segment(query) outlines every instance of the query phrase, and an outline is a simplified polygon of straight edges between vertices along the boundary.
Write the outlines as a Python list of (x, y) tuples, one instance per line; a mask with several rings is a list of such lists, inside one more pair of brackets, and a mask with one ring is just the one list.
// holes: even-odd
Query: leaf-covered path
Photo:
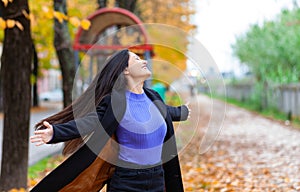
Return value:
[[(210, 103), (212, 100), (205, 96), (198, 96), (197, 98), (201, 108), (201, 115), (198, 134), (180, 154), (185, 190), (189, 191), (281, 191), (285, 192), (292, 191), (300, 191), (300, 131), (295, 128), (292, 128), (280, 122), (266, 118), (256, 114), (234, 106), (227, 104), (226, 108), (225, 119), (220, 133), (214, 143), (205, 154), (199, 154), (199, 142), (203, 137), (205, 128), (209, 122), (210, 116)], [(219, 101), (213, 100), (214, 104), (223, 104)]]

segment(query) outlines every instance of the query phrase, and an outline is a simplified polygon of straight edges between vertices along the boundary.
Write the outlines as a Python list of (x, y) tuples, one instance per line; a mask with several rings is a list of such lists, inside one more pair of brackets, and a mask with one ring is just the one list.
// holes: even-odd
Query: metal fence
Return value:
[[(266, 96), (266, 106), (276, 108), (280, 111), (295, 117), (300, 117), (300, 82), (299, 84), (295, 84), (270, 86), (262, 90)], [(255, 93), (254, 94), (255, 89), (253, 84), (235, 84), (233, 85), (226, 85), (226, 96), (228, 98), (232, 98), (236, 99), (240, 101), (244, 101), (250, 99)], [(216, 91), (217, 95), (219, 93), (217, 89)], [(206, 89), (202, 89), (202, 91), (204, 90)]]

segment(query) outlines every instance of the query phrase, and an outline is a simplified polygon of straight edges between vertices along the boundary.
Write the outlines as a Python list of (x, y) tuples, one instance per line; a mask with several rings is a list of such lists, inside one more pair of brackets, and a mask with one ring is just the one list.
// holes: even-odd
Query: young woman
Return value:
[[(74, 103), (57, 114), (43, 120), (37, 124), (35, 134), (29, 140), (37, 145), (65, 142), (64, 154), (71, 154), (69, 158), (49, 174), (31, 190), (40, 192), (69, 191), (99, 191), (107, 182), (109, 192), (142, 192), (146, 191), (157, 192), (184, 192), (172, 121), (186, 120), (189, 114), (188, 106), (173, 107), (165, 105), (157, 92), (144, 87), (144, 82), (151, 74), (147, 67), (147, 62), (128, 50), (121, 50), (112, 55), (87, 89)], [(116, 155), (116, 160), (112, 157)]]

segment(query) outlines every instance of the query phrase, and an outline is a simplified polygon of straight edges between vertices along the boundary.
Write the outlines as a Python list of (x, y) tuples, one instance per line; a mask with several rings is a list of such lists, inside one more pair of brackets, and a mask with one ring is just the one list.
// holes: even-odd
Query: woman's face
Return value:
[(134, 81), (134, 79), (139, 80), (145, 80), (151, 76), (151, 73), (147, 66), (147, 61), (145, 60), (139, 59), (141, 58), (134, 53), (133, 52), (129, 52), (129, 56), (128, 67), (126, 68), (124, 73), (129, 77), (131, 77)]

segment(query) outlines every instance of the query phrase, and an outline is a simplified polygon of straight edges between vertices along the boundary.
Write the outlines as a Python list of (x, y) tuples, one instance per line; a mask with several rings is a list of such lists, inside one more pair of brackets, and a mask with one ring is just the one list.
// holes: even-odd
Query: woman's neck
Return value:
[(137, 94), (141, 94), (144, 93), (143, 87), (143, 83), (141, 83), (137, 85), (131, 85), (133, 84), (130, 85), (129, 83), (128, 88), (129, 91)]

